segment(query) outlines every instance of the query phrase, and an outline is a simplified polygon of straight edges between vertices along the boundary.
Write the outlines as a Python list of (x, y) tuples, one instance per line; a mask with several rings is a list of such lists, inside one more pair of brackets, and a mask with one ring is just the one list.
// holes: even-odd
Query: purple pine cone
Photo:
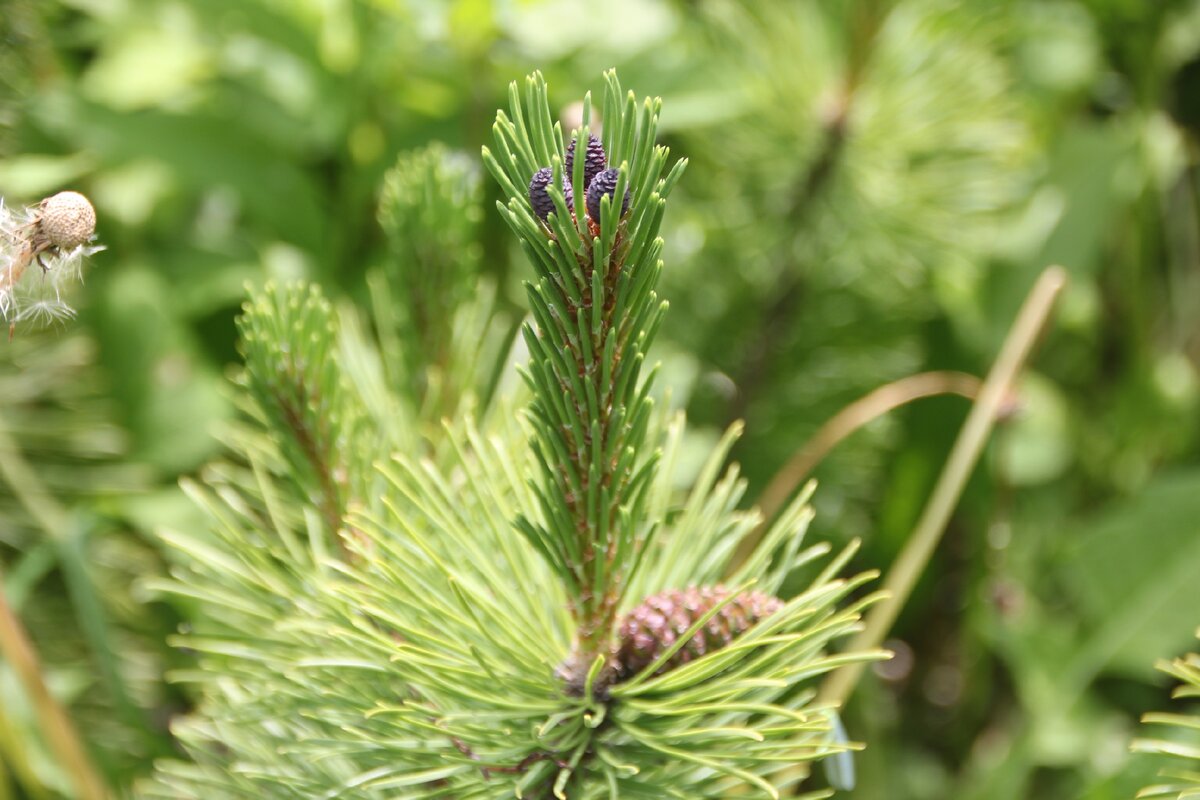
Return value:
[[(601, 140), (594, 135), (590, 134), (586, 152), (586, 157), (584, 165), (584, 176), (583, 187), (589, 187), (596, 176), (605, 169), (607, 161), (606, 156)], [(573, 137), (566, 151), (564, 174), (568, 181), (572, 179), (576, 141)]]
[[(620, 172), (616, 169), (605, 169), (596, 175), (594, 180), (589, 184), (586, 197), (586, 206), (589, 217), (596, 223), (600, 223), (600, 212), (601, 198), (607, 195), (610, 199), (614, 196)], [(622, 217), (627, 213), (630, 201), (630, 193), (627, 186), (621, 205), (620, 216)]]
[[(685, 590), (670, 590), (648, 597), (625, 617), (620, 626), (617, 661), (622, 679), (632, 677), (653, 662), (709, 610), (729, 597), (729, 590), (719, 584), (714, 587), (691, 587)], [(783, 601), (760, 592), (744, 592), (727, 604), (687, 641), (655, 674), (660, 674), (727, 646), (739, 635), (783, 607)]]
[[(547, 191), (553, 176), (552, 168), (545, 167), (538, 170), (531, 180), (529, 187), (529, 198), (531, 206), (536, 216), (542, 220), (546, 220), (549, 214), (556, 211), (555, 203)], [(568, 209), (573, 211), (573, 192), (569, 181), (564, 177), (562, 185), (562, 189)]]

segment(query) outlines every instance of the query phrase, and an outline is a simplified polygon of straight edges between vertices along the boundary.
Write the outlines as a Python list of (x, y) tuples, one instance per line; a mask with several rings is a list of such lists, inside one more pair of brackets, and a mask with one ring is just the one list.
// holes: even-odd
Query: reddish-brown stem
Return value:
[[(575, 571), (579, 593), (572, 609), (578, 624), (576, 650), (579, 667), (586, 670), (597, 655), (606, 651), (615, 622), (617, 593), (614, 586), (593, 586), (593, 563), (596, 558), (615, 559), (616, 538), (610, 531), (597, 531), (598, 520), (590, 517), (586, 498), (591, 485), (587, 455), (593, 445), (591, 428), (584, 428), (582, 448), (577, 447), (573, 432), (564, 427), (561, 432), (570, 464), (578, 478), (580, 492), (574, 492), (565, 467), (559, 470), (556, 479), (574, 524), (582, 559)], [(607, 450), (612, 437), (621, 434), (612, 428), (612, 386), (602, 386), (604, 344), (614, 325), (615, 292), (621, 269), (620, 258), (609, 257), (603, 282), (605, 297), (598, 332), (577, 332), (590, 337), (592, 358), (586, 358), (582, 346), (571, 346), (572, 322), (580, 308), (589, 313), (596, 299), (592, 294), (592, 275), (594, 268), (590, 245), (579, 259), (582, 282), (581, 298), (577, 304), (560, 292), (565, 314), (555, 320), (578, 379), (592, 385), (598, 406), (598, 432), (601, 448)], [(613, 459), (602, 464), (596, 479), (607, 489), (621, 485), (628, 476), (615, 475), (617, 462)], [(619, 490), (612, 491), (607, 516), (615, 525), (622, 497)], [(573, 398), (575, 414), (582, 420), (588, 420), (584, 398)], [(560, 388), (567, 394), (571, 382), (561, 374), (558, 378)], [(612, 252), (620, 253), (623, 237), (618, 233)], [(607, 543), (602, 553), (596, 552), (596, 543), (603, 538)]]
[(332, 470), (316, 438), (305, 422), (302, 413), (290, 403), (280, 398), (280, 408), (289, 428), (317, 477), (321, 496), (318, 506), (331, 535), (337, 540), (344, 556), (348, 555), (339, 534), (343, 521), (343, 509), (339, 487)]

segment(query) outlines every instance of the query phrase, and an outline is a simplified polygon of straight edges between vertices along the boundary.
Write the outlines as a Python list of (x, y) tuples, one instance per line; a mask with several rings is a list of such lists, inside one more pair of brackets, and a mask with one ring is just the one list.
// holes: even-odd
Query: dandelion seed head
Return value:
[(64, 191), (43, 200), (40, 209), (40, 223), (41, 231), (52, 245), (63, 250), (73, 249), (82, 245), (91, 239), (95, 232), (96, 218), (94, 208), (84, 195), (73, 191)]
[(95, 211), (88, 199), (78, 192), (66, 191), (48, 197), (32, 208), (15, 208), (8, 206), (0, 198), (0, 318), (9, 323), (36, 326), (63, 322), (74, 317), (76, 312), (62, 297), (71, 283), (82, 282), (82, 266), (85, 259), (104, 248), (90, 243), (94, 236), (96, 222)]

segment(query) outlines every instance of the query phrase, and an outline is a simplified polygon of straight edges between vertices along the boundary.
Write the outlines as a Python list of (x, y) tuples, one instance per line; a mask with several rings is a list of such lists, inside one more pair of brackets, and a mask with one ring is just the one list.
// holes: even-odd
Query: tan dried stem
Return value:
[(819, 428), (775, 475), (761, 495), (757, 504), (764, 520), (742, 546), (753, 548), (764, 529), (819, 464), (838, 444), (863, 427), (882, 416), (919, 399), (945, 395), (957, 395), (973, 401), (977, 398), (982, 382), (979, 378), (965, 373), (949, 371), (932, 371), (905, 377), (877, 388), (839, 411)]
[[(1021, 308), (955, 442), (931, 495), (903, 549), (885, 578), (882, 588), (886, 598), (867, 613), (864, 628), (848, 645), (847, 650), (860, 652), (878, 648), (887, 635), (937, 546), (960, 496), (983, 451), (995, 423), (1004, 410), (1012, 390), (1035, 344), (1046, 327), (1056, 300), (1066, 283), (1067, 273), (1061, 266), (1052, 266), (1043, 271)], [(864, 665), (851, 664), (833, 673), (825, 680), (817, 702), (835, 707), (844, 706), (861, 676)]]
[(732, 575), (756, 549), (774, 518), (828, 454), (841, 442), (869, 423), (894, 410), (917, 400), (942, 395), (958, 395), (970, 400), (976, 399), (981, 383), (979, 379), (963, 372), (936, 371), (912, 375), (877, 388), (839, 411), (822, 425), (792, 456), (774, 476), (759, 498), (757, 504), (761, 518), (759, 524), (747, 533), (738, 546), (726, 572)]

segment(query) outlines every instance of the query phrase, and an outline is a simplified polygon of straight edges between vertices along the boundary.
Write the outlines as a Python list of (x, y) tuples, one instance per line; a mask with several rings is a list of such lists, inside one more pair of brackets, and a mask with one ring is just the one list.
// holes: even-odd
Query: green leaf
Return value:
[(1177, 471), (1156, 478), (1134, 497), (1111, 505), (1081, 523), (1081, 530), (1069, 554), (1070, 569), (1063, 574), (1072, 595), (1080, 604), (1087, 631), (1083, 642), (1060, 668), (1064, 681), (1083, 681), (1069, 685), (1081, 686), (1107, 668), (1139, 675), (1147, 675), (1146, 654), (1181, 650), (1196, 625), (1196, 611), (1200, 603), (1200, 505), (1200, 471)]

